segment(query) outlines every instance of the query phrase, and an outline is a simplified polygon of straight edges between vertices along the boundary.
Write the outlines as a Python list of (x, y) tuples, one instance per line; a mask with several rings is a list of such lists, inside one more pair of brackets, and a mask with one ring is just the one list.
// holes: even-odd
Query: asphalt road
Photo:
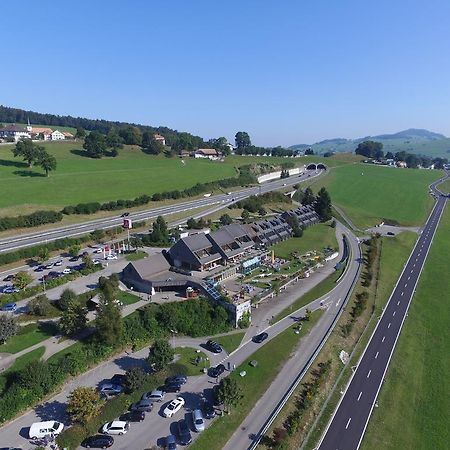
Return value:
[(351, 450), (358, 449), (362, 440), (379, 392), (404, 321), (406, 317), (418, 281), (436, 230), (446, 203), (447, 198), (438, 194), (434, 183), (431, 188), (435, 195), (437, 201), (408, 260), (366, 348), (359, 362), (345, 393), (342, 397), (338, 406), (318, 447), (321, 450)]
[[(160, 215), (166, 215), (179, 213), (197, 208), (216, 205), (218, 210), (220, 205), (224, 207), (233, 202), (241, 200), (250, 196), (271, 191), (295, 184), (320, 175), (323, 171), (305, 170), (301, 175), (297, 175), (283, 179), (272, 181), (256, 186), (233, 192), (229, 195), (223, 194), (206, 197), (189, 201), (151, 209), (139, 212), (131, 213), (129, 217), (134, 221), (140, 221), (155, 218)], [(60, 227), (41, 232), (37, 232), (0, 239), (0, 252), (5, 252), (62, 238), (81, 235), (89, 233), (97, 229), (105, 229), (122, 225), (124, 218), (116, 216), (116, 217), (93, 220), (88, 222)]]
[[(0, 430), (0, 442), (10, 445), (21, 446), (27, 445), (26, 437), (30, 424), (37, 421), (52, 419), (68, 423), (68, 419), (65, 415), (65, 404), (67, 397), (73, 389), (79, 386), (97, 386), (103, 381), (108, 379), (115, 373), (124, 371), (128, 368), (137, 365), (144, 364), (143, 360), (148, 354), (148, 348), (131, 355), (123, 354), (112, 360), (99, 366), (69, 382), (59, 394), (55, 396), (46, 403), (37, 407), (13, 421), (3, 426)], [(204, 375), (189, 378), (181, 393), (186, 400), (186, 407), (171, 419), (162, 418), (161, 413), (167, 403), (174, 398), (176, 394), (168, 394), (163, 404), (156, 404), (154, 409), (142, 423), (132, 423), (130, 432), (123, 436), (118, 436), (115, 440), (114, 449), (121, 450), (129, 449), (138, 450), (148, 448), (155, 444), (160, 444), (162, 438), (173, 432), (177, 421), (184, 415), (189, 416), (191, 410), (199, 405), (203, 399), (211, 396), (216, 380)], [(342, 293), (347, 290), (359, 265), (359, 261), (353, 258), (346, 274), (332, 292), (325, 296), (294, 312), (289, 316), (266, 329), (269, 335), (267, 342), (289, 327), (304, 315), (306, 307), (313, 310), (322, 307), (326, 308), (325, 316), (326, 320), (322, 319), (312, 333), (303, 339), (300, 348), (302, 358), (304, 357), (303, 352), (308, 353), (316, 346), (316, 340), (323, 336), (326, 331), (328, 323), (336, 314), (343, 301)], [(239, 348), (229, 355), (215, 355), (204, 350), (210, 358), (212, 364), (223, 363), (238, 366), (263, 344), (256, 344), (248, 338)], [(172, 343), (176, 346), (183, 345), (198, 347), (203, 339), (187, 339), (174, 339)], [(283, 394), (284, 384), (279, 386), (275, 383), (275, 396)], [(270, 401), (263, 409), (266, 418), (272, 408)], [(353, 237), (353, 245), (357, 245), (357, 240)], [(310, 335), (315, 341), (310, 341)]]

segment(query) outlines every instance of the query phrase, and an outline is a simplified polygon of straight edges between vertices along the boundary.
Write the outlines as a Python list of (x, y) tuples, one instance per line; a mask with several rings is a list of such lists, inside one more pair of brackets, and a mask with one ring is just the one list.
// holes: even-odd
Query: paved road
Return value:
[[(11, 445), (22, 446), (27, 444), (25, 438), (29, 425), (33, 422), (50, 418), (68, 423), (64, 413), (67, 396), (73, 389), (79, 386), (95, 386), (115, 373), (124, 371), (128, 368), (135, 365), (144, 364), (143, 360), (148, 354), (148, 348), (131, 355), (124, 353), (113, 360), (105, 363), (78, 377), (65, 385), (62, 391), (47, 403), (39, 406), (10, 423), (2, 427), (0, 431), (0, 441)], [(131, 432), (122, 437), (117, 437), (114, 449), (127, 449), (140, 450), (157, 443), (158, 439), (169, 434), (169, 430), (173, 431), (175, 421), (181, 418), (183, 414), (188, 414), (191, 409), (197, 406), (202, 399), (211, 395), (215, 381), (206, 375), (201, 375), (196, 377), (190, 377), (182, 392), (186, 402), (184, 413), (179, 412), (173, 420), (165, 419), (160, 414), (162, 409), (156, 408), (143, 423), (133, 423)], [(223, 362), (238, 366), (261, 346), (247, 339), (231, 354), (218, 357), (206, 351), (213, 364)], [(329, 312), (337, 309), (334, 305), (343, 300), (334, 300), (335, 296), (339, 296), (340, 289), (348, 282), (353, 270), (358, 267), (359, 262), (355, 260), (349, 267), (347, 274), (333, 292), (329, 298), (317, 299), (307, 306), (310, 310), (321, 307), (320, 302), (324, 301), (323, 306), (327, 308), (326, 317), (331, 316)], [(305, 314), (305, 306), (267, 329), (269, 340), (289, 327)], [(206, 339), (174, 339), (173, 345), (188, 345), (196, 347)], [(162, 404), (163, 408), (176, 394), (168, 394), (166, 401)], [(304, 345), (309, 341), (309, 336), (302, 340)], [(324, 324), (320, 322), (319, 334)]]
[(437, 201), (393, 291), (389, 300), (354, 373), (345, 393), (342, 398), (319, 445), (319, 450), (353, 450), (359, 448), (366, 428), (380, 389), (410, 304), (436, 230), (443, 211), (445, 207), (447, 198), (440, 195), (436, 188), (437, 181), (431, 187)]
[[(130, 218), (136, 221), (147, 220), (162, 215), (174, 214), (202, 207), (226, 205), (260, 193), (264, 193), (295, 184), (320, 175), (322, 171), (305, 170), (302, 174), (283, 179), (272, 181), (256, 186), (233, 192), (229, 195), (223, 194), (192, 200), (185, 202), (164, 206), (130, 214)], [(45, 231), (38, 232), (0, 239), (0, 252), (5, 252), (54, 240), (65, 237), (75, 236), (89, 233), (97, 229), (105, 229), (122, 225), (123, 217), (116, 217), (93, 220), (88, 222), (56, 228)]]

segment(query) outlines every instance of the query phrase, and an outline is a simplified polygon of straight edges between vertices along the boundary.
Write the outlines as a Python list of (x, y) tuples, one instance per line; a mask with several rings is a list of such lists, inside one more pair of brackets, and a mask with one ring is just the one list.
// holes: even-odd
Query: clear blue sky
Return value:
[(238, 130), (248, 131), (256, 145), (289, 145), (336, 137), (357, 137), (400, 130), (411, 127), (424, 128), (450, 135), (450, 2), (446, 0), (379, 0), (370, 2), (358, 0), (230, 0), (90, 1), (64, 2), (23, 0), (3, 3), (0, 31), (2, 50), (0, 104), (45, 112), (137, 122), (189, 131), (207, 138), (223, 135), (231, 139)]

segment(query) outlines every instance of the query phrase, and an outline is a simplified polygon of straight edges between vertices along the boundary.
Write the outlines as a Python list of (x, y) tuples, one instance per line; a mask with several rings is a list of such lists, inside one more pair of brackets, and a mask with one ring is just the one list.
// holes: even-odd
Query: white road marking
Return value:
[(395, 310), (393, 313), (393, 318), (395, 316), (396, 312)]
[(389, 323), (387, 328), (389, 329), (391, 325), (391, 323)]
[(403, 290), (401, 293), (401, 296), (405, 295), (404, 294)]
[(360, 392), (358, 396), (357, 401), (359, 401), (362, 395), (362, 392)]
[(397, 304), (398, 307), (400, 305), (400, 301), (398, 301)]
[(408, 280), (409, 281), (411, 277), (409, 275)]
[(376, 360), (379, 354), (379, 352), (377, 352), (375, 356), (375, 358)]
[(367, 378), (369, 378), (371, 373), (371, 371), (370, 369), (367, 375)]
[(384, 337), (383, 335), (382, 341), (383, 343), (385, 339), (385, 335)]
[(339, 298), (336, 304), (336, 307), (339, 306), (341, 299), (342, 298)]
[(351, 421), (351, 418), (349, 418), (347, 423), (345, 429), (348, 429), (349, 425)]
[(405, 289), (407, 287), (407, 283), (405, 283)]

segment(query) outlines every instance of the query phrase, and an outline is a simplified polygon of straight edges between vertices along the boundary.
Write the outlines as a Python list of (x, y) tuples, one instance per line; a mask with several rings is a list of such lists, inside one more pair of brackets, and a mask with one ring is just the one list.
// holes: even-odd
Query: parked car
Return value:
[(9, 312), (15, 312), (17, 308), (17, 304), (15, 303), (7, 303), (2, 307), (2, 311)]
[(131, 410), (127, 415), (128, 420), (132, 422), (141, 422), (145, 420), (146, 412), (144, 411)]
[(112, 378), (110, 379), (110, 383), (117, 385), (124, 386), (126, 379), (126, 378), (125, 374), (114, 374)]
[(114, 443), (114, 439), (112, 436), (96, 435), (97, 436), (92, 436), (87, 438), (82, 442), (82, 446), (86, 448), (100, 448), (105, 449), (111, 447)]
[(61, 259), (57, 260), (54, 264), (54, 266), (62, 266), (63, 262), (63, 261), (64, 260)]
[(222, 364), (220, 364), (215, 367), (210, 368), (209, 371), (209, 375), (214, 378), (216, 378), (221, 375), (225, 370), (225, 366)]
[(116, 420), (105, 424), (102, 428), (102, 432), (106, 434), (115, 435), (122, 435), (127, 433), (129, 429), (129, 422), (126, 421)]
[(153, 406), (153, 405), (152, 401), (148, 400), (141, 400), (138, 402), (134, 403), (131, 407), (131, 411), (140, 411), (149, 412), (152, 410)]
[(110, 254), (112, 255), (107, 255), (105, 258), (105, 260), (117, 260), (118, 258), (119, 257), (115, 254)]
[(205, 427), (204, 419), (202, 413), (201, 409), (196, 409), (192, 411), (192, 419), (195, 431), (200, 432), (204, 431)]
[(34, 272), (42, 272), (45, 268), (44, 266), (40, 265), (34, 269)]
[(204, 418), (209, 419), (211, 419), (215, 417), (216, 416), (216, 412), (213, 405), (212, 404), (208, 402), (204, 402), (202, 410), (203, 410), (203, 414)]
[(142, 400), (149, 400), (153, 402), (161, 402), (163, 401), (165, 396), (165, 392), (162, 390), (153, 390), (155, 391), (148, 392), (144, 394), (143, 393)]
[(268, 333), (264, 332), (254, 336), (252, 339), (253, 342), (257, 343), (261, 343), (268, 338)]
[(98, 265), (101, 264), (101, 261), (97, 259), (94, 259), (93, 262), (94, 265)]
[(20, 289), (13, 286), (7, 286), (3, 288), (3, 293), (7, 294), (11, 294), (16, 293), (20, 291)]
[(45, 267), (45, 269), (52, 269), (54, 267), (54, 263), (48, 263)]
[(42, 438), (53, 435), (59, 435), (62, 431), (64, 427), (62, 423), (55, 421), (46, 421), (42, 422), (33, 423), (30, 427), (29, 434), (30, 439)]
[(191, 444), (192, 440), (192, 436), (187, 421), (184, 419), (182, 419), (177, 422), (177, 428), (179, 443), (182, 445), (187, 445)]
[(103, 253), (104, 249), (101, 247), (96, 249), (95, 248), (94, 253)]
[(123, 387), (119, 385), (110, 383), (105, 383), (100, 386), (99, 391), (99, 392), (104, 393), (108, 395), (117, 395), (123, 392)]
[(222, 348), (218, 343), (212, 340), (208, 340), (206, 343), (206, 348), (212, 352), (217, 354), (222, 352), (223, 349)]
[(66, 268), (61, 272), (66, 275), (66, 274), (70, 274), (72, 272), (70, 268)]
[(71, 262), (77, 262), (79, 260), (79, 256), (73, 256), (68, 260)]
[(390, 236), (395, 236), (395, 233), (391, 232), (387, 232), (387, 235)]
[(3, 279), (3, 281), (8, 282), (12, 281), (14, 278), (14, 274), (11, 274), (7, 276)]
[(168, 450), (176, 450), (177, 448), (176, 438), (174, 435), (170, 435), (166, 437), (165, 448)]
[(174, 376), (173, 376), (166, 379), (165, 382), (165, 383), (169, 384), (167, 383), (185, 384), (187, 381), (187, 376), (183, 374), (179, 374)]
[(164, 391), (168, 393), (176, 393), (180, 392), (182, 385), (178, 383), (168, 383), (164, 385)]
[(185, 402), (184, 398), (182, 397), (177, 397), (177, 398), (171, 401), (166, 407), (163, 412), (163, 416), (167, 418), (170, 418), (175, 414), (184, 406)]

